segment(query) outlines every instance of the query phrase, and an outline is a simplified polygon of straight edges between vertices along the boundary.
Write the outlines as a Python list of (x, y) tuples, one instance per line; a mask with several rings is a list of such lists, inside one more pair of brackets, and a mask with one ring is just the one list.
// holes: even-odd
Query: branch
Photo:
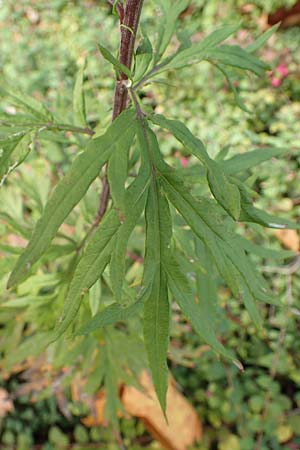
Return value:
[[(127, 0), (123, 17), (120, 16), (120, 29), (121, 37), (119, 53), (119, 59), (120, 63), (131, 69), (132, 62), (134, 51), (135, 40), (143, 4), (143, 0)], [(126, 109), (128, 98), (128, 92), (126, 87), (124, 81), (128, 79), (124, 73), (121, 73), (119, 79), (117, 79), (115, 89), (113, 111), (112, 120), (114, 120)], [(100, 201), (100, 205), (96, 220), (96, 224), (99, 224), (107, 209), (110, 196), (110, 189), (106, 172), (103, 180), (103, 187)], [(106, 167), (106, 171), (107, 173), (107, 165)]]

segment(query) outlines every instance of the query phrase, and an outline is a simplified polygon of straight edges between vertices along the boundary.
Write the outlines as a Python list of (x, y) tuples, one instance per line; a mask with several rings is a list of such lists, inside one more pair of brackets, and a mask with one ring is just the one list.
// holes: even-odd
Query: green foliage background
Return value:
[[(221, 296), (217, 308), (217, 321), (223, 342), (245, 363), (245, 372), (241, 373), (232, 364), (217, 360), (212, 350), (197, 356), (203, 343), (192, 331), (179, 312), (175, 309), (169, 363), (177, 381), (197, 409), (204, 422), (205, 431), (204, 442), (196, 449), (252, 450), (259, 435), (263, 431), (262, 449), (289, 449), (287, 442), (299, 446), (300, 415), (299, 334), (299, 261), (293, 259), (283, 262), (257, 255), (254, 260), (266, 275), (274, 292), (278, 292), (287, 308), (259, 306), (264, 322), (264, 331), (258, 333), (241, 304), (232, 299), (229, 291), (220, 287)], [(299, 222), (299, 112), (299, 53), (300, 33), (298, 29), (277, 32), (262, 54), (274, 67), (283, 62), (288, 65), (290, 74), (279, 88), (273, 88), (268, 78), (257, 81), (250, 77), (236, 80), (240, 94), (251, 114), (238, 109), (221, 74), (205, 63), (165, 77), (168, 84), (156, 84), (144, 89), (145, 102), (152, 106), (158, 105), (156, 111), (174, 117), (183, 118), (191, 130), (205, 142), (213, 158), (228, 146), (226, 158), (261, 145), (269, 144), (287, 148), (287, 155), (263, 164), (250, 172), (251, 185), (261, 194), (260, 208)], [(110, 14), (104, 2), (53, 1), (50, 8), (47, 2), (6, 2), (2, 3), (0, 11), (1, 30), (0, 81), (19, 87), (42, 100), (66, 122), (72, 122), (72, 91), (77, 71), (87, 57), (85, 88), (89, 124), (97, 124), (97, 132), (101, 133), (110, 121), (114, 81), (114, 73), (95, 48), (98, 41), (115, 50), (118, 44), (117, 19)], [(17, 234), (27, 238), (44, 205), (51, 186), (51, 177), (59, 178), (87, 139), (80, 135), (44, 134), (35, 143), (35, 149), (0, 191), (1, 211), (1, 246), (0, 273), (6, 274), (14, 265), (20, 249), (8, 247), (7, 236)], [(7, 277), (3, 276), (0, 282), (2, 293), (0, 319), (2, 325), (0, 347), (3, 358), (2, 367), (6, 369), (29, 354), (39, 353), (38, 343), (43, 347), (43, 330), (58, 317), (63, 304), (63, 298), (56, 300), (60, 285), (62, 268), (66, 266), (73, 242), (62, 236), (62, 249), (53, 249), (53, 255), (48, 255), (47, 270), (40, 269), (12, 293), (5, 291)], [(115, 332), (108, 352), (95, 359), (98, 339), (109, 339), (110, 330), (80, 341), (67, 341), (68, 352), (55, 346), (48, 358), (57, 366), (72, 364), (84, 374), (96, 373), (96, 383), (91, 382), (90, 391), (96, 390), (102, 379), (109, 376), (111, 389), (115, 390), (114, 378), (121, 373), (125, 383), (127, 375), (122, 366), (130, 360), (133, 374), (146, 364), (139, 351), (143, 345), (138, 324), (134, 320), (128, 324), (133, 336), (127, 347), (121, 330)], [(249, 34), (258, 34), (257, 19), (263, 12), (276, 9), (278, 2), (256, 2), (251, 14), (240, 17), (239, 8), (245, 2), (214, 2), (195, 1), (193, 15), (182, 18), (182, 28), (202, 32), (241, 18), (243, 31), (236, 38), (248, 44)], [(73, 241), (82, 238), (86, 220), (92, 221), (97, 207), (100, 186), (95, 186), (68, 219), (68, 225), (74, 230)], [(8, 439), (18, 439), (19, 450), (30, 447), (34, 434), (34, 426), (30, 431), (26, 417), (13, 416), (2, 423), (2, 441), (8, 445)], [(97, 312), (102, 303), (110, 302), (108, 281), (94, 287), (80, 314), (79, 322)], [(258, 227), (255, 233), (241, 227), (240, 233), (275, 250), (280, 250), (280, 244), (274, 234)], [(45, 449), (63, 441), (59, 429), (71, 436), (55, 413), (48, 413), (49, 441)], [(179, 155), (176, 140), (161, 133), (162, 152), (180, 170), (180, 157), (188, 157), (184, 152)], [(132, 422), (124, 420), (121, 425), (125, 443), (130, 448), (139, 448), (139, 436), (145, 432)], [(148, 31), (155, 28), (153, 9), (146, 4), (143, 19)], [(140, 264), (132, 264), (128, 278), (130, 284), (142, 277)], [(103, 430), (97, 438), (114, 448), (110, 433)], [(190, 181), (195, 174), (193, 156), (184, 172)], [(135, 237), (132, 247), (139, 255), (144, 241)], [(115, 357), (121, 344), (124, 360)], [(40, 333), (38, 340), (25, 339), (36, 332)], [(6, 99), (0, 99), (3, 110), (9, 106)], [(0, 133), (4, 136), (8, 130), (3, 124)], [(107, 373), (101, 373), (104, 357)], [(84, 414), (74, 407), (74, 416)], [(224, 316), (231, 318), (225, 326)], [(41, 422), (35, 422), (37, 431)], [(88, 441), (93, 439), (89, 431)], [(133, 345), (139, 350), (132, 352)], [(83, 362), (81, 354), (87, 355)], [(66, 388), (70, 380), (65, 379)]]

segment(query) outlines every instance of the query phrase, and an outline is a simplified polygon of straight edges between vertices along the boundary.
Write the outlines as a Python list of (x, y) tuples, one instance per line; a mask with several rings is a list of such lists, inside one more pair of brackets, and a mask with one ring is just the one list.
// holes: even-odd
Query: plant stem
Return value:
[[(120, 14), (120, 31), (121, 35), (119, 53), (119, 62), (130, 69), (131, 68), (134, 51), (135, 40), (143, 4), (143, 0), (127, 0), (125, 8), (122, 17)], [(119, 79), (117, 79), (115, 89), (113, 111), (112, 120), (114, 120), (126, 109), (128, 97), (128, 92), (124, 81), (128, 79), (124, 73), (121, 73)], [(99, 224), (107, 209), (110, 196), (110, 190), (107, 175), (107, 166), (106, 166), (101, 197), (99, 210), (95, 222), (96, 227)]]

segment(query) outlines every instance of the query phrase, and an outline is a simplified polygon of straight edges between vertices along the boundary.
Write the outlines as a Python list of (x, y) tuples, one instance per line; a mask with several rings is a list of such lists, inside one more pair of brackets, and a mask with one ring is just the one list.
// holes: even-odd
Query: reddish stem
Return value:
[[(119, 53), (119, 62), (131, 69), (132, 62), (134, 51), (135, 40), (143, 4), (143, 0), (127, 0), (125, 8), (122, 15), (119, 14), (120, 20), (120, 29), (121, 37)], [(112, 120), (114, 120), (126, 109), (128, 98), (128, 92), (124, 81), (129, 78), (123, 73), (121, 73), (119, 78), (116, 83), (114, 98), (113, 113)], [(99, 210), (95, 221), (95, 225), (99, 224), (107, 209), (110, 196), (110, 189), (106, 173), (104, 177)], [(107, 165), (106, 167), (106, 171), (107, 173)]]

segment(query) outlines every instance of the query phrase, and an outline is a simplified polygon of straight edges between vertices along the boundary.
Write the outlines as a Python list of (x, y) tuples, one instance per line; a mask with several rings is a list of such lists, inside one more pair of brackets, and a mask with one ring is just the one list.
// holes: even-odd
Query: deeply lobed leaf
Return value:
[(45, 208), (42, 216), (37, 223), (34, 232), (30, 241), (24, 252), (20, 257), (8, 281), (8, 287), (14, 286), (26, 277), (26, 274), (30, 268), (48, 248), (58, 229), (65, 219), (75, 206), (81, 199), (87, 191), (90, 185), (99, 174), (100, 169), (119, 146), (127, 146), (126, 142), (132, 142), (135, 132), (134, 124), (135, 120), (134, 111), (128, 110), (119, 116), (108, 129), (105, 134), (90, 141), (85, 151), (77, 156), (70, 169), (64, 177), (57, 185)]
[(238, 219), (240, 212), (240, 197), (238, 188), (233, 184), (229, 180), (218, 163), (210, 158), (202, 142), (194, 136), (184, 124), (176, 120), (170, 120), (161, 115), (153, 115), (150, 120), (164, 128), (168, 129), (185, 147), (188, 150), (200, 160), (207, 170), (207, 177), (210, 188), (213, 194), (217, 200), (234, 219)]

